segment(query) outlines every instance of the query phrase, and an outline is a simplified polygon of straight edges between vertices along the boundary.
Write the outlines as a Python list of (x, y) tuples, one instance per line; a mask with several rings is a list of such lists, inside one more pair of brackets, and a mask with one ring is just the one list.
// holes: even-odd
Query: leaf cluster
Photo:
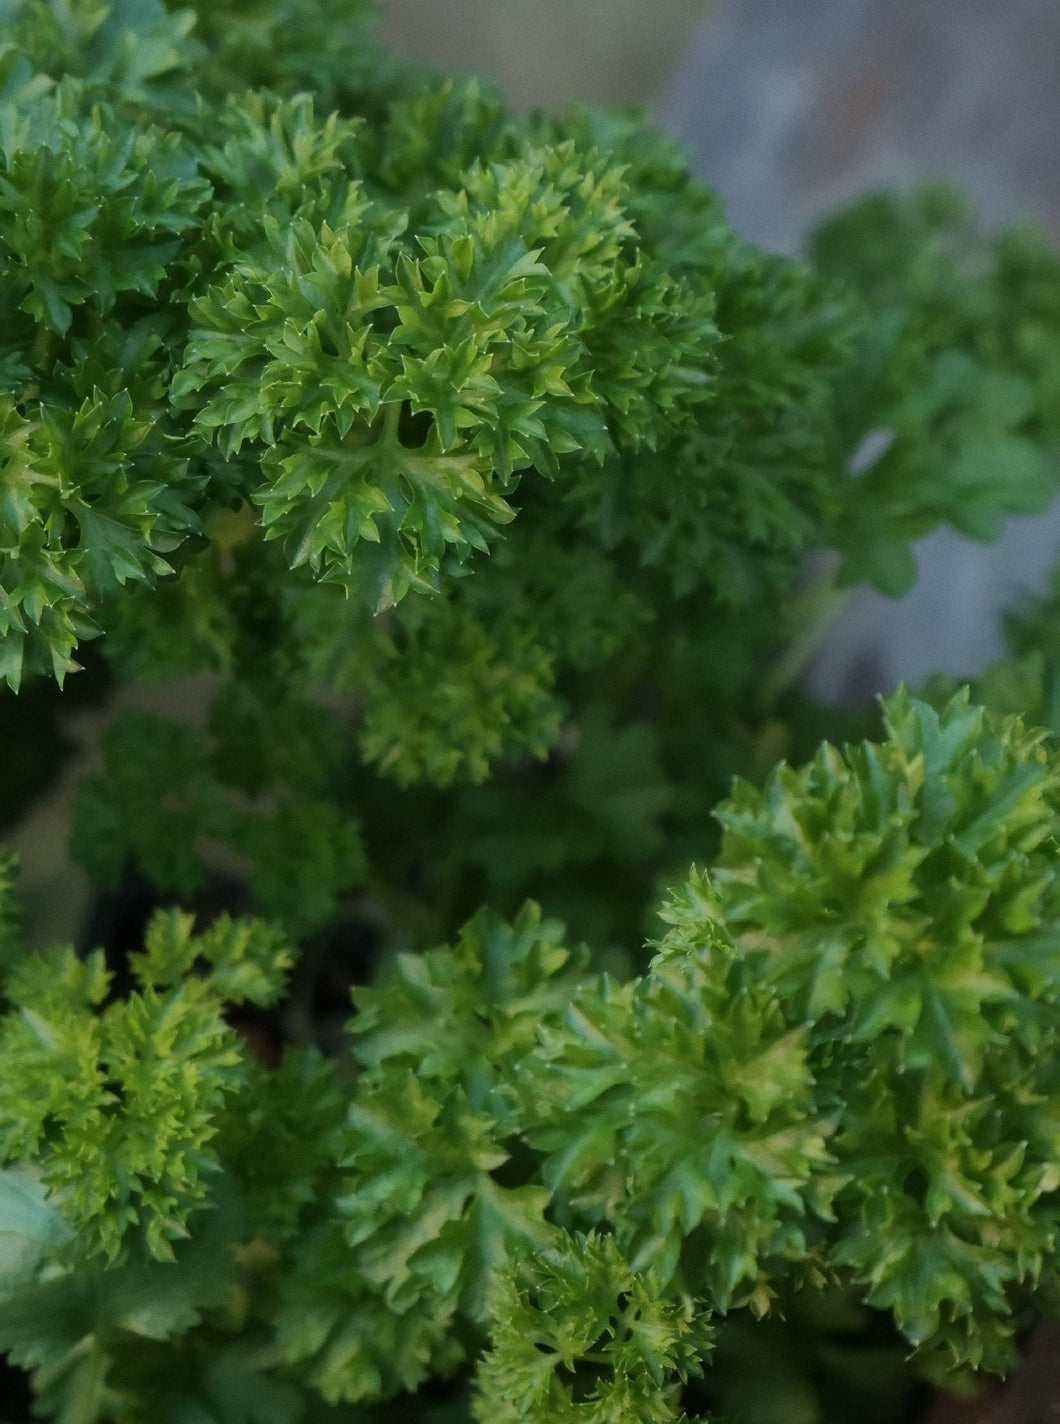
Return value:
[[(991, 538), (1007, 514), (1041, 509), (1056, 489), (1058, 258), (1026, 228), (986, 237), (948, 189), (874, 198), (824, 225), (806, 265), (759, 252), (736, 236), (675, 145), (631, 114), (512, 117), (487, 87), (410, 71), (375, 45), (367, 0), (226, 0), (180, 7), (157, 0), (0, 0), (0, 683), (69, 675), (96, 636), (111, 676), (156, 690), (109, 720), (74, 814), (73, 850), (99, 887), (119, 888), (129, 871), (187, 907), (222, 873), (272, 922), (160, 911), (123, 966), (97, 949), (24, 952), (9, 858), (0, 861), (0, 1349), (31, 1376), (37, 1412), (66, 1424), (466, 1424), (467, 1418), (626, 1424), (767, 1409), (770, 1379), (798, 1380), (780, 1312), (820, 1333), (887, 1318), (921, 1371), (1007, 1367), (1024, 1324), (1055, 1311), (1060, 762), (1047, 730), (1060, 728), (1056, 595), (1010, 622), (1011, 657), (964, 695), (942, 681), (873, 712), (821, 708), (787, 685), (835, 590), (800, 584), (807, 553), (839, 554), (841, 578), (901, 591), (914, 573), (910, 543), (941, 523)], [(330, 972), (329, 934), (348, 968), (364, 940), (389, 973), (355, 991), (348, 1046), (324, 1058), (308, 1008)], [(286, 994), (292, 935), (309, 948), (277, 1045), (255, 1032)], [(762, 1340), (780, 1366), (748, 1390), (747, 1354)], [(51, 700), (46, 746), (67, 745)]]
[[(802, 768), (781, 767), (760, 791), (743, 782), (719, 811), (724, 837), (715, 865), (675, 888), (662, 913), (669, 927), (647, 972), (625, 983), (593, 973), (531, 905), (511, 925), (483, 911), (450, 947), (400, 959), (384, 985), (358, 991), (351, 1033), (358, 1069), (352, 1080), (311, 1050), (294, 1050), (272, 1069), (251, 1060), (221, 1016), (223, 1002), (274, 1000), (290, 962), (281, 939), (263, 927), (221, 920), (199, 935), (176, 913), (153, 922), (126, 998), (111, 1000), (100, 956), (16, 960), (2, 1029), (6, 1232), (23, 1263), (52, 1260), (71, 1286), (93, 1271), (121, 1294), (138, 1271), (203, 1301), (157, 1329), (208, 1372), (230, 1368), (236, 1337), (258, 1341), (262, 1396), (283, 1420), (310, 1398), (361, 1406), (460, 1372), (486, 1347), (475, 1381), (475, 1418), (679, 1420), (686, 1385), (708, 1366), (710, 1315), (766, 1314), (799, 1286), (839, 1285), (893, 1318), (928, 1370), (1008, 1365), (1015, 1330), (1036, 1311), (1055, 1310), (1057, 975), (1059, 761), (1042, 734), (955, 697), (941, 713), (901, 693), (886, 705), (886, 739), (837, 749), (826, 745)], [(70, 1362), (47, 1373), (62, 1335), (44, 1284), (38, 1327), (3, 1325), (6, 1348), (37, 1371), (43, 1400), (87, 1390)], [(107, 1420), (133, 1327), (105, 1314), (93, 1420)], [(215, 1229), (215, 1271), (195, 1264)], [(140, 1399), (160, 1387), (145, 1364)]]

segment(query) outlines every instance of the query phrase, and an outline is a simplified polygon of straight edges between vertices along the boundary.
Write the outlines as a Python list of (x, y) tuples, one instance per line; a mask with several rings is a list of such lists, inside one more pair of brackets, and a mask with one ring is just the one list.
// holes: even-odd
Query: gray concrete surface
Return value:
[(727, 195), (733, 221), (748, 237), (776, 250), (796, 251), (809, 225), (823, 211), (869, 187), (910, 183), (926, 177), (956, 177), (975, 194), (987, 222), (995, 223), (1014, 212), (1033, 211), (1060, 229), (1060, 4), (1055, 0), (717, 0), (657, 105), (659, 118), (691, 145), (698, 170)]

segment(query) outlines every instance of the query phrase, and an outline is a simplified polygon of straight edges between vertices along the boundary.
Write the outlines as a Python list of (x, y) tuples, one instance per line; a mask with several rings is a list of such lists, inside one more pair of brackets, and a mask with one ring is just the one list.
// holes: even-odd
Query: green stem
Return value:
[(395, 444), (399, 443), (398, 434), (402, 408), (402, 404), (399, 402), (386, 404), (383, 409), (383, 427), (381, 439), (385, 442)]
[(835, 565), (831, 560), (812, 576), (791, 605), (792, 638), (761, 683), (756, 700), (756, 709), (763, 714), (769, 712), (779, 698), (803, 673), (850, 597), (851, 589), (837, 587), (834, 581)]

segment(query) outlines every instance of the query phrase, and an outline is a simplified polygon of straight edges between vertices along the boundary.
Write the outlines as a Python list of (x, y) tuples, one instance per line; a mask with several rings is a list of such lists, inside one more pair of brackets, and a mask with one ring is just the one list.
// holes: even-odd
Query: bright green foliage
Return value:
[[(91, 1003), (109, 986), (99, 954), (80, 962), (69, 953), (23, 960), (5, 982), (12, 1007), (0, 1028), (5, 1066), (2, 1114), (5, 1158), (21, 1162), (0, 1171), (0, 1343), (33, 1376), (36, 1405), (44, 1416), (87, 1424), (135, 1424), (149, 1414), (170, 1424), (295, 1423), (308, 1403), (299, 1388), (269, 1376), (277, 1358), (249, 1309), (258, 1291), (267, 1295), (277, 1253), (334, 1163), (335, 1135), (344, 1107), (332, 1067), (311, 1051), (291, 1051), (273, 1075), (251, 1061), (224, 1017), (225, 1005), (271, 1005), (282, 993), (291, 960), (280, 935), (260, 924), (222, 919), (195, 935), (188, 915), (157, 915), (130, 964), (135, 986), (126, 997)], [(35, 1150), (27, 1146), (42, 1118), (46, 1129)]]
[(1060, 307), (1060, 259), (1042, 234), (1026, 224), (987, 238), (978, 230), (963, 194), (937, 186), (906, 197), (879, 194), (825, 224), (815, 237), (812, 251), (819, 266), (853, 284), (875, 315), (861, 342), (858, 365), (843, 393), (842, 410), (846, 435), (873, 434), (875, 448), (862, 452), (869, 468), (854, 464), (856, 495), (845, 502), (834, 536), (845, 558), (844, 577), (850, 582), (869, 578), (889, 593), (905, 592), (916, 574), (909, 543), (943, 522), (978, 540), (996, 539), (1006, 515), (1039, 513), (1050, 504), (1060, 484), (1060, 361), (1054, 336)]
[[(99, 600), (128, 582), (152, 579), (169, 568), (164, 559), (197, 526), (191, 506), (203, 484), (165, 439), (165, 341), (174, 323), (159, 300), (167, 273), (210, 192), (180, 136), (132, 124), (107, 107), (88, 104), (87, 97), (72, 81), (54, 89), (36, 83), (0, 99), (0, 300), (8, 317), (0, 357), (0, 628), (3, 678), (17, 688), (24, 668), (67, 673), (77, 641), (95, 631), (92, 610)], [(9, 51), (7, 62), (15, 79), (21, 73), (17, 53)]]
[[(546, 476), (558, 473), (557, 457), (579, 452), (598, 459), (611, 445), (608, 428), (634, 450), (659, 442), (651, 421), (667, 431), (708, 383), (702, 364), (712, 307), (652, 268), (635, 252), (618, 171), (567, 143), (540, 150), (526, 141), (508, 163), (469, 169), (454, 190), (440, 190), (410, 211), (369, 202), (350, 163), (329, 177), (334, 190), (316, 221), (295, 216), (281, 229), (269, 215), (249, 241), (262, 250), (258, 264), (238, 260), (229, 276), (191, 307), (192, 339), (174, 394), (197, 411), (195, 424), (231, 454), (256, 441), (269, 482), (256, 496), (268, 537), (283, 537), (292, 566), (303, 563), (379, 608), (436, 586), (443, 568), (457, 569), (513, 517), (506, 497), (516, 472), (531, 463)], [(406, 404), (410, 417), (429, 417), (425, 439), (402, 438), (401, 415)]]
[(1056, 1226), (1055, 1079), (1056, 986), (1052, 928), (1057, 912), (1057, 816), (1060, 769), (1042, 736), (1013, 719), (998, 723), (959, 696), (940, 715), (900, 695), (888, 706), (888, 740), (838, 754), (827, 748), (802, 772), (781, 770), (761, 794), (744, 787), (720, 813), (727, 834), (715, 878), (724, 921), (746, 950), (755, 979), (779, 995), (791, 1022), (808, 1025), (809, 1065), (824, 1112), (842, 1111), (829, 1147), (847, 1183), (832, 1198), (839, 1225), (833, 1259), (867, 1287), (869, 1302), (891, 1308), (908, 1338), (966, 1361), (1003, 1364), (1021, 1304), (1048, 1266)]
[[(12, 1006), (0, 1024), (0, 1052), (6, 1068), (0, 1095), (0, 1159), (6, 1164), (34, 1163), (87, 1252), (120, 1261), (134, 1236), (152, 1257), (171, 1257), (173, 1241), (186, 1235), (186, 1218), (206, 1198), (206, 1180), (218, 1167), (211, 1144), (223, 1100), (240, 1086), (240, 1052), (222, 1016), (223, 1003), (266, 1003), (280, 995), (290, 958), (275, 935), (261, 927), (221, 920), (203, 935), (193, 938), (191, 918), (174, 912), (153, 920), (143, 952), (131, 964), (137, 988), (126, 1000), (106, 1002), (111, 982), (100, 951), (82, 960), (68, 949), (17, 964), (6, 977), (3, 993)], [(188, 978), (198, 960), (209, 966), (205, 978)]]
[(664, 913), (673, 925), (648, 976), (625, 987), (606, 980), (577, 994), (562, 1023), (543, 1021), (540, 1049), (514, 1074), (528, 1141), (544, 1155), (542, 1178), (569, 1215), (611, 1225), (637, 1265), (648, 1265), (725, 1307), (744, 1299), (764, 1310), (775, 1284), (829, 1277), (858, 1280), (874, 1305), (891, 1308), (906, 1337), (944, 1359), (1003, 1365), (1020, 1312), (1047, 1270), (1056, 1223), (1055, 1101), (1056, 970), (1052, 927), (1057, 911), (1056, 837), (1060, 770), (1041, 737), (956, 699), (942, 716), (899, 695), (888, 707), (888, 741), (840, 752), (826, 746), (805, 769), (781, 769), (761, 793), (744, 783), (719, 813), (726, 833), (714, 875), (693, 877)]
[[(336, 1216), (298, 1248), (295, 1276), (278, 1324), (284, 1349), (328, 1399), (373, 1398), (417, 1385), (432, 1372), (449, 1373), (466, 1353), (450, 1333), (458, 1317), (482, 1322), (491, 1281), (506, 1262), (552, 1240), (543, 1214), (549, 1196), (540, 1184), (503, 1185), (496, 1175), (511, 1158), (510, 1141), (518, 1127), (505, 1087), (506, 1067), (532, 1050), (541, 1017), (559, 1013), (571, 994), (570, 957), (557, 941), (561, 929), (528, 905), (511, 927), (485, 912), (465, 927), (456, 946), (400, 960), (393, 980), (380, 990), (358, 991), (354, 1046), (364, 1071), (346, 1121), (339, 1159), (343, 1174), (334, 1206)], [(438, 1023), (450, 1026), (440, 1041)]]
[(721, 943), (715, 972), (687, 956), (659, 964), (645, 979), (621, 986), (609, 980), (579, 996), (562, 1026), (545, 1029), (541, 1048), (519, 1077), (530, 1140), (544, 1156), (543, 1179), (570, 1210), (620, 1228), (634, 1267), (653, 1267), (667, 1283), (678, 1270), (685, 1237), (695, 1261), (693, 1288), (724, 1308), (749, 1302), (764, 1311), (780, 1260), (791, 1271), (808, 1250), (806, 1217), (819, 1205), (815, 1174), (827, 1168), (829, 1124), (817, 1113), (803, 1033), (788, 1020), (767, 987), (759, 987)]
[(556, 740), (562, 711), (552, 691), (553, 675), (549, 654), (519, 627), (502, 628), (492, 637), (478, 620), (455, 609), (451, 619), (428, 618), (421, 631), (409, 628), (403, 641), (399, 669), (369, 684), (367, 709), (361, 741), (364, 757), (404, 785), (425, 780), (444, 787), (460, 775), (478, 784), (486, 778), (490, 765), (508, 751), (523, 751), (542, 759)]
[[(537, 907), (527, 903), (510, 927), (490, 912), (482, 912), (464, 927), (455, 946), (399, 959), (392, 977), (382, 989), (357, 990), (355, 1028), (358, 1059), (370, 1073), (404, 1076), (414, 1072), (418, 1081), (438, 1085), (438, 1091), (458, 1086), (473, 1109), (488, 1112), (504, 1138), (512, 1131), (511, 1107), (502, 1088), (504, 1064), (532, 1052), (540, 1025), (564, 1011), (586, 956), (570, 954), (561, 944), (562, 926), (542, 918)], [(451, 1033), (440, 1043), (436, 1030), (439, 1021), (451, 1025)]]
[(710, 1337), (690, 1299), (666, 1300), (654, 1276), (635, 1272), (625, 1260), (612, 1237), (567, 1237), (561, 1244), (500, 1278), (491, 1301), (493, 1343), (479, 1371), (475, 1417), (484, 1424), (488, 1421), (552, 1420), (560, 1424), (606, 1424), (618, 1420), (665, 1424), (682, 1419), (678, 1402), (681, 1382), (700, 1372)]
[(4, 134), (3, 214), (8, 303), (31, 317), (41, 330), (62, 338), (71, 330), (76, 310), (87, 305), (100, 318), (113, 310), (125, 293), (154, 298), (180, 246), (180, 235), (193, 226), (210, 190), (197, 173), (195, 159), (178, 137), (153, 128), (124, 129), (113, 110), (96, 106), (86, 120), (80, 111), (81, 93), (73, 84), (43, 94), (32, 107), (21, 108)]
[[(463, 1371), (488, 1339), (475, 1381), (477, 1419), (680, 1420), (683, 1388), (707, 1365), (707, 1315), (729, 1313), (735, 1327), (803, 1288), (834, 1282), (892, 1316), (927, 1368), (1006, 1365), (1020, 1323), (1056, 1305), (1058, 989), (1060, 762), (1041, 734), (955, 697), (941, 714), (901, 693), (886, 705), (886, 739), (838, 750), (826, 744), (803, 768), (781, 767), (760, 791), (742, 782), (719, 812), (725, 835), (712, 872), (693, 872), (663, 907), (668, 929), (647, 972), (626, 984), (593, 974), (531, 905), (510, 924), (482, 911), (449, 947), (400, 958), (386, 984), (356, 992), (353, 1080), (310, 1048), (289, 1051), (275, 1068), (250, 1062), (220, 1015), (223, 1003), (276, 1001), (289, 961), (281, 939), (264, 926), (220, 920), (197, 936), (183, 914), (159, 915), (129, 965), (136, 988), (110, 1002), (102, 956), (23, 959), (8, 974), (2, 1031), (4, 1192), (12, 1281), (55, 1261), (63, 1304), (45, 1269), (17, 1320), (0, 1299), (0, 1342), (38, 1373), (40, 1396), (53, 1414), (75, 1397), (88, 1424), (104, 1424), (117, 1399), (218, 1398), (224, 1377), (250, 1420), (287, 1419), (309, 1399), (367, 1404)], [(177, 1387), (172, 1346), (132, 1356), (129, 1335), (176, 1339), (191, 1371)], [(141, 1317), (143, 1294), (174, 1272), (161, 1315)], [(70, 1355), (75, 1318), (92, 1352)]]
[(334, 1201), (339, 1223), (308, 1234), (295, 1256), (295, 1273), (277, 1321), (283, 1355), (330, 1401), (386, 1398), (400, 1388), (415, 1388), (432, 1375), (447, 1376), (466, 1358), (465, 1321), (481, 1320), (487, 1287), (496, 1272), (509, 1260), (547, 1242), (551, 1233), (543, 1217), (548, 1195), (540, 1186), (503, 1187), (491, 1175), (509, 1156), (498, 1143), (490, 1119), (473, 1111), (459, 1089), (443, 1095), (422, 1092), (411, 1074), (394, 1074), (382, 1088), (361, 1090), (347, 1117), (342, 1194)]

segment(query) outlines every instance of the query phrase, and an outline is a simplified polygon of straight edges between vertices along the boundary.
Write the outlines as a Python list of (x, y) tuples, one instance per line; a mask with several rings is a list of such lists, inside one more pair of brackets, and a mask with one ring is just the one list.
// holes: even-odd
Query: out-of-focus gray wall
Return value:
[(681, 59), (658, 109), (661, 119), (691, 144), (698, 170), (727, 195), (733, 222), (745, 235), (771, 248), (796, 251), (814, 218), (837, 203), (872, 187), (904, 185), (929, 177), (956, 178), (972, 191), (987, 222), (996, 223), (1017, 212), (1034, 212), (1060, 230), (1060, 3), (1055, 0), (734, 0), (716, 0), (709, 18)]
[(514, 108), (561, 108), (576, 100), (607, 104), (654, 101), (685, 54), (708, 0), (382, 0), (384, 34), (401, 52), (447, 72), (483, 73), (499, 80)]

